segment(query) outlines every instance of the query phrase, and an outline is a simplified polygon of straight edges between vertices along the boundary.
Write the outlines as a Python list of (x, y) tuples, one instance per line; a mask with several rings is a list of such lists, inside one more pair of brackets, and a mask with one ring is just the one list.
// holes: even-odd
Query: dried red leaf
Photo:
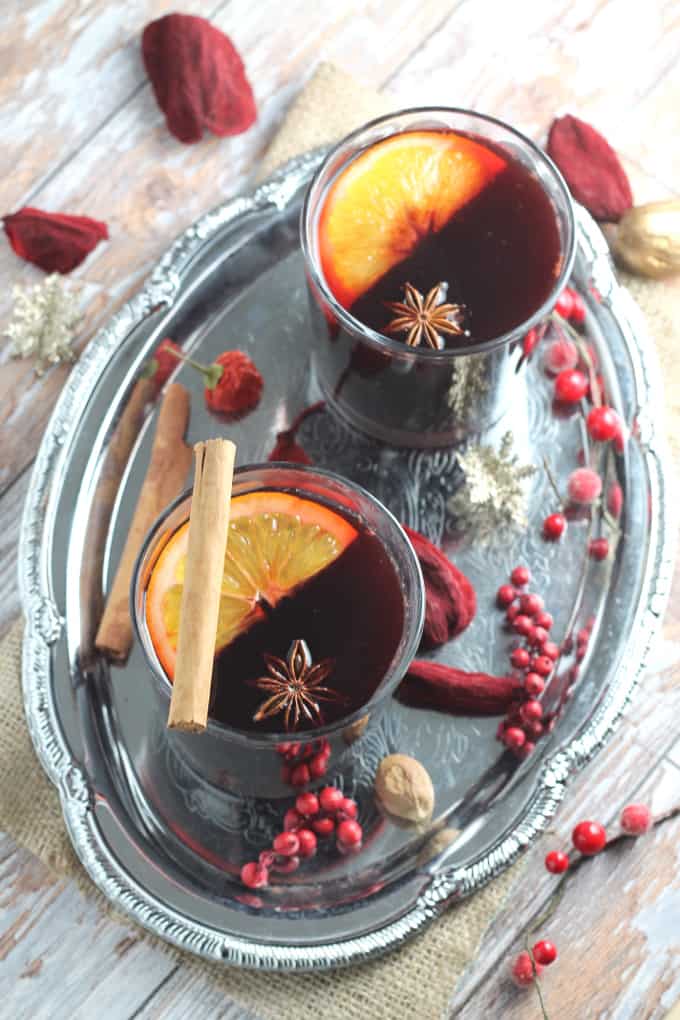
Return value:
[(239, 415), (253, 409), (259, 401), (263, 387), (263, 378), (252, 360), (242, 351), (228, 351), (220, 354), (206, 372), (209, 381), (204, 390), (206, 404), (211, 410), (232, 416)]
[(152, 357), (146, 364), (143, 376), (151, 380), (156, 392), (160, 390), (178, 365), (178, 361), (182, 359), (182, 350), (171, 338), (164, 338), (156, 349)]
[(403, 526), (413, 546), (420, 563), (425, 584), (426, 606), (422, 645), (426, 647), (434, 647), (442, 644), (461, 633), (471, 622), (476, 612), (476, 592), (471, 582), (437, 547), (417, 531)]
[(296, 417), (288, 429), (278, 432), (275, 444), (268, 457), (268, 461), (285, 461), (309, 465), (313, 463), (311, 459), (304, 449), (296, 440), (298, 430), (304, 421), (310, 416), (325, 408), (325, 401), (321, 400), (302, 409)]
[(220, 137), (241, 134), (253, 124), (257, 116), (254, 98), (240, 55), (229, 38), (204, 18), (180, 14), (169, 14), (148, 24), (142, 34), (142, 51), (145, 68), (151, 81), (158, 104), (166, 116), (167, 127), (181, 142), (192, 143), (200, 140), (205, 129)]
[(406, 676), (399, 686), (396, 696), (403, 703), (413, 707), (428, 708), (451, 713), (482, 716), (504, 714), (517, 702), (523, 687), (519, 680), (509, 676), (499, 677), (484, 673), (468, 672), (441, 664), (422, 660), (414, 660), (410, 665)]
[(549, 132), (547, 151), (564, 176), (575, 199), (584, 205), (596, 220), (616, 223), (633, 204), (632, 190), (626, 173), (616, 153), (603, 136), (587, 123), (571, 115), (567, 115), (554, 121)]
[(11, 245), (16, 254), (48, 272), (68, 273), (82, 263), (99, 242), (109, 237), (106, 223), (82, 216), (46, 212), (32, 207), (24, 207), (16, 213), (3, 217), (3, 225)]

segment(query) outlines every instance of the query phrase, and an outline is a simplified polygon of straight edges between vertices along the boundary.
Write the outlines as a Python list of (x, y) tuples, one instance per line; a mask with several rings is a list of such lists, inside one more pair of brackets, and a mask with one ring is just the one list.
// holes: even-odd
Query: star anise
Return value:
[(283, 712), (285, 730), (295, 729), (302, 717), (312, 722), (323, 721), (319, 702), (342, 701), (342, 697), (331, 689), (321, 685), (335, 667), (334, 659), (326, 659), (314, 664), (309, 648), (304, 640), (298, 639), (291, 644), (285, 660), (269, 654), (263, 655), (270, 675), (253, 680), (253, 684), (271, 695), (259, 707), (252, 718), (257, 722)]
[(416, 347), (424, 342), (433, 349), (442, 350), (446, 344), (441, 334), (458, 335), (463, 332), (461, 321), (464, 315), (464, 306), (451, 303), (444, 303), (448, 286), (444, 283), (440, 283), (435, 286), (424, 296), (412, 285), (407, 282), (404, 289), (405, 293), (404, 302), (386, 302), (387, 306), (396, 316), (386, 326), (386, 333), (407, 332), (405, 343), (409, 346)]

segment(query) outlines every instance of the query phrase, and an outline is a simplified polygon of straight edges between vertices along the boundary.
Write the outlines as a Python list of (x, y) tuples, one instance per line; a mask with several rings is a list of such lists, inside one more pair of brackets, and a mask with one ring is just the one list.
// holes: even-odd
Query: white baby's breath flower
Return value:
[(16, 285), (13, 289), (14, 306), (12, 319), (4, 334), (12, 341), (11, 354), (15, 357), (36, 357), (35, 374), (42, 375), (48, 365), (76, 360), (71, 345), (80, 316), (76, 293), (65, 286), (62, 275), (52, 273), (40, 283), (33, 286)]

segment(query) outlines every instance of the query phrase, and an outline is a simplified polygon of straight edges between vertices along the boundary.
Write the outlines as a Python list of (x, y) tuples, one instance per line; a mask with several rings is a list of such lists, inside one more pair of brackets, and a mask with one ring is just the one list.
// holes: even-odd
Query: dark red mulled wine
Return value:
[[(262, 599), (262, 618), (219, 652), (215, 660), (210, 716), (228, 726), (257, 733), (310, 730), (345, 717), (368, 702), (388, 670), (405, 627), (403, 595), (396, 569), (379, 539), (351, 518), (357, 534), (337, 558), (271, 607)], [(309, 677), (308, 700), (300, 702), (297, 720), (294, 707), (285, 697), (292, 674)]]

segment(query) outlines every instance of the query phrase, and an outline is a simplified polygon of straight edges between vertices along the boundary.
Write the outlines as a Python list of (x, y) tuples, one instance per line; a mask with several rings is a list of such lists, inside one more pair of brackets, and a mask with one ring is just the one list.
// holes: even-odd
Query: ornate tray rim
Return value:
[(614, 276), (606, 241), (586, 211), (576, 206), (576, 220), (581, 243), (589, 247), (595, 283), (605, 303), (616, 318), (630, 356), (639, 405), (639, 441), (656, 510), (651, 516), (648, 561), (635, 620), (625, 645), (624, 666), (619, 671), (598, 708), (581, 734), (544, 762), (531, 799), (518, 826), (481, 857), (467, 866), (440, 870), (405, 914), (380, 929), (335, 943), (304, 947), (264, 944), (231, 935), (182, 916), (141, 887), (110, 852), (99, 830), (87, 777), (70, 752), (60, 728), (52, 695), (50, 649), (60, 636), (65, 623), (52, 596), (45, 551), (51, 523), (49, 494), (63, 475), (70, 438), (111, 353), (155, 308), (171, 307), (181, 290), (183, 268), (216, 231), (248, 212), (285, 207), (302, 180), (318, 163), (326, 150), (317, 150), (291, 160), (250, 194), (231, 199), (200, 218), (175, 241), (142, 287), (93, 338), (69, 376), (51, 417), (37, 455), (23, 513), (19, 547), (19, 587), (26, 624), (23, 642), (22, 681), (26, 720), (38, 758), (59, 794), (66, 826), (79, 859), (97, 887), (114, 904), (155, 935), (207, 959), (252, 968), (274, 970), (324, 969), (356, 963), (389, 950), (419, 931), (451, 903), (475, 891), (506, 869), (549, 823), (566, 792), (569, 777), (591, 760), (613, 733), (644, 672), (650, 647), (660, 625), (669, 595), (674, 563), (673, 481), (660, 414), (661, 377), (655, 351), (638, 306)]

